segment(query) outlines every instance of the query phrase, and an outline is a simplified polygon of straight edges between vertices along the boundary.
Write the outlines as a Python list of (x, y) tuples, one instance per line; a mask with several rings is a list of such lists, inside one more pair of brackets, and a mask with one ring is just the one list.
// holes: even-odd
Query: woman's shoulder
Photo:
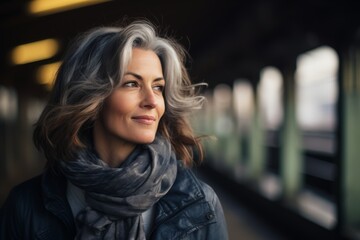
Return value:
[(207, 183), (203, 181), (201, 177), (198, 177), (193, 171), (192, 173), (194, 176), (199, 185), (204, 196), (205, 201), (209, 203), (216, 213), (217, 212), (219, 207), (219, 205), (221, 209), (221, 206), (219, 198), (217, 194), (213, 188)]
[(212, 204), (212, 205), (216, 205), (219, 200), (218, 201), (218, 197), (214, 189), (209, 185), (201, 180), (198, 180), (202, 190), (205, 196), (205, 200)]
[[(9, 193), (5, 202), (2, 206), (0, 210), (0, 239), (18, 239), (22, 238), (19, 234), (23, 232), (24, 228), (23, 220), (30, 216), (36, 206), (36, 205), (40, 204), (41, 200), (40, 187), (41, 189), (41, 177), (37, 176), (30, 179), (13, 187)], [(8, 236), (12, 236), (11, 238)]]
[(40, 196), (41, 186), (41, 175), (34, 177), (21, 183), (12, 188), (3, 207), (11, 205), (15, 205), (20, 208), (20, 207), (24, 205), (29, 204), (34, 201), (38, 201)]
[(193, 192), (195, 196), (202, 196), (208, 202), (213, 206), (217, 205), (219, 201), (218, 197), (216, 193), (212, 187), (203, 181), (193, 169), (185, 167), (180, 166), (180, 170), (178, 172), (178, 176), (181, 180), (179, 181), (181, 182), (187, 187), (187, 191)]
[(22, 194), (20, 195), (27, 194), (31, 194), (33, 191), (41, 188), (41, 183), (42, 175), (38, 175), (22, 182), (12, 188), (9, 195), (17, 195)]

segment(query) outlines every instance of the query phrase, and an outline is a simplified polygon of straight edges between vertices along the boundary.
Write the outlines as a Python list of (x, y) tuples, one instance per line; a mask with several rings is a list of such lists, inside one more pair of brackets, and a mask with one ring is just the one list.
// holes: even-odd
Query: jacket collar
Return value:
[(66, 193), (67, 183), (65, 177), (61, 173), (50, 170), (46, 170), (43, 175), (42, 180), (42, 185), (43, 199), (45, 207), (48, 211), (52, 213), (60, 219), (68, 229), (71, 233), (75, 234), (76, 229), (75, 228), (75, 224), (71, 209), (69, 204), (66, 198)]

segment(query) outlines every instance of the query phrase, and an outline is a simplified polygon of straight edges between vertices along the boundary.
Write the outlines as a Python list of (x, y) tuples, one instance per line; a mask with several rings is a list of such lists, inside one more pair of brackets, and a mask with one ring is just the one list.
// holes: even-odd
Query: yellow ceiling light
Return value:
[(86, 6), (102, 3), (109, 1), (110, 0), (34, 0), (30, 2), (29, 1), (28, 9), (29, 14), (42, 15), (50, 14), (62, 11), (65, 11)]
[(57, 72), (61, 64), (61, 62), (54, 62), (54, 63), (43, 65), (40, 67), (38, 69), (36, 73), (37, 82), (42, 85), (45, 85), (47, 89), (51, 89), (53, 85), (55, 78)]
[(28, 43), (26, 44), (20, 45), (14, 48), (11, 53), (11, 62), (16, 65), (29, 63), (53, 57), (58, 51), (59, 49), (59, 44), (57, 40), (53, 39), (46, 39), (40, 41)]

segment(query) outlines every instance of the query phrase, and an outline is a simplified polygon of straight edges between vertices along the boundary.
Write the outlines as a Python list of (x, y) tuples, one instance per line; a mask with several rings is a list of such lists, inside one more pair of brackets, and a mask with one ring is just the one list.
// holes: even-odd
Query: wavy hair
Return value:
[(101, 108), (105, 99), (110, 95), (121, 80), (132, 56), (132, 48), (138, 48), (155, 51), (162, 65), (164, 77), (166, 81), (164, 95), (166, 107), (165, 113), (159, 124), (158, 131), (170, 141), (178, 158), (182, 160), (186, 166), (193, 165), (193, 149), (199, 153), (199, 162), (203, 156), (203, 149), (199, 137), (195, 136), (187, 119), (187, 114), (193, 110), (201, 108), (204, 97), (197, 94), (196, 90), (199, 84), (192, 84), (185, 66), (186, 51), (175, 41), (167, 37), (160, 37), (153, 25), (145, 21), (136, 21), (124, 27), (102, 27), (91, 30), (79, 37), (69, 49), (58, 71), (50, 98), (35, 126), (34, 135), (34, 142), (37, 148), (43, 151), (47, 159), (48, 167), (54, 165), (59, 160), (70, 160), (79, 149), (84, 148), (89, 144), (88, 138), (94, 122), (98, 117)]

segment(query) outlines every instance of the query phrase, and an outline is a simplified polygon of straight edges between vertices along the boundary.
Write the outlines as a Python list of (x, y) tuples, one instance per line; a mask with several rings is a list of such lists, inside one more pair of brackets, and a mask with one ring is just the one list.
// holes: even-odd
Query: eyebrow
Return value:
[[(140, 80), (143, 80), (142, 76), (138, 74), (131, 72), (127, 72), (123, 75), (125, 76), (126, 75), (131, 75)], [(166, 80), (162, 77), (157, 77), (159, 78), (156, 78), (152, 81), (157, 81)]]

